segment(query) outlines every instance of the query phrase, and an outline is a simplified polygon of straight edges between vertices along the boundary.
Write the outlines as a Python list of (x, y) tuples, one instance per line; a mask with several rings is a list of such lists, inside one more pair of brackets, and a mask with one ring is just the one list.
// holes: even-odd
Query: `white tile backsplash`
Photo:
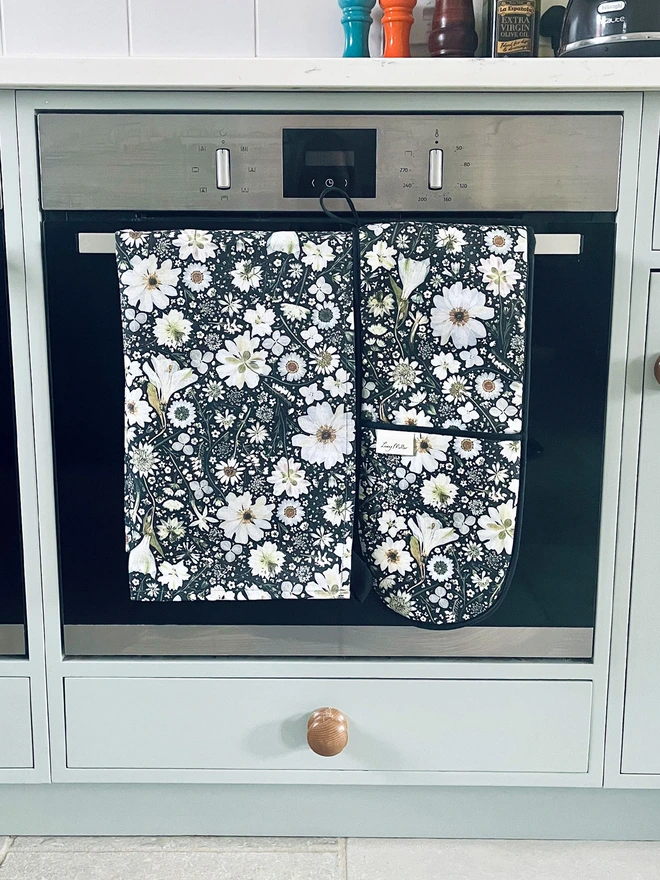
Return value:
[(127, 56), (128, 52), (128, 29), (126, 0), (48, 0), (2, 0), (2, 22), (6, 55), (15, 56), (49, 56), (82, 57)]
[[(336, 0), (256, 0), (257, 12), (257, 54), (262, 57), (342, 57), (344, 45), (344, 34), (341, 22), (342, 12)], [(380, 24), (382, 12), (377, 3), (372, 13), (374, 21), (370, 30), (370, 51), (372, 56), (380, 56), (382, 36)]]
[[(320, 58), (342, 56), (344, 40), (338, 0), (187, 0), (183, 3), (179, 0), (0, 0), (0, 39), (7, 55), (24, 56), (96, 57), (111, 56), (170, 57), (296, 57)], [(423, 57), (428, 54), (427, 46), (435, 0), (417, 0), (411, 37), (411, 54)], [(370, 53), (375, 58), (382, 54), (382, 9), (376, 0), (370, 34)], [(483, 7), (488, 0), (474, 0), (475, 14), (480, 40), (479, 55), (485, 51), (482, 22)], [(548, 40), (541, 40), (541, 55), (551, 54)], [(543, 11), (558, 0), (542, 0)]]
[(131, 55), (146, 57), (250, 57), (255, 55), (255, 17), (254, 0), (184, 0), (128, 0), (130, 27)]

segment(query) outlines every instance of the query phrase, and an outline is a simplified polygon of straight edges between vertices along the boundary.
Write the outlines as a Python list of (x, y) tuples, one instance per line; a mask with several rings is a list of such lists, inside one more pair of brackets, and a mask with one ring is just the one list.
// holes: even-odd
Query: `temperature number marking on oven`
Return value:
[(455, 148), (455, 152), (458, 152), (463, 150), (463, 146), (461, 145), (456, 145)]
[(464, 189), (468, 188), (468, 184), (466, 183), (459, 183), (457, 184), (458, 188)]
[(400, 169), (400, 173), (408, 173), (410, 172), (410, 168), (406, 167), (401, 167)]
[(426, 196), (419, 196), (418, 198), (418, 202), (424, 202), (428, 201), (428, 197)]
[(464, 163), (463, 161), (463, 167), (470, 167), (471, 163), (469, 161), (465, 161)]
[(414, 183), (412, 182), (406, 182), (402, 184), (402, 188), (410, 188), (414, 187)]

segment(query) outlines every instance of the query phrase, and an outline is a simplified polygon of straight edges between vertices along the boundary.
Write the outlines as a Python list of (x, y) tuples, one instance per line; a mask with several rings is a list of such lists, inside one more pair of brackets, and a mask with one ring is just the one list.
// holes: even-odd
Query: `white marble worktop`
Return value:
[(425, 58), (403, 59), (324, 59), (247, 59), (43, 58), (15, 58), (0, 58), (0, 88), (15, 89), (207, 90), (416, 91), (523, 92), (560, 91), (583, 92), (660, 90), (660, 58), (604, 59), (439, 59)]

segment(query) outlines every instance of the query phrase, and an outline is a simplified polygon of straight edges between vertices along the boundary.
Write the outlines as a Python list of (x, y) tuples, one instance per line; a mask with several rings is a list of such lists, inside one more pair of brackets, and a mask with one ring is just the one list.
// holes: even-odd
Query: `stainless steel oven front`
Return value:
[[(145, 113), (43, 113), (38, 118), (61, 598), (64, 651), (68, 655), (250, 656), (591, 658), (596, 607), (611, 314), (622, 117), (616, 114), (309, 115)], [(401, 218), (520, 222), (532, 227), (536, 235), (530, 411), (524, 526), (515, 577), (504, 605), (483, 625), (444, 633), (419, 629), (389, 611), (374, 594), (362, 602), (139, 603), (130, 601), (123, 529), (123, 359), (113, 231), (122, 228), (331, 228), (318, 207), (318, 194), (333, 183), (349, 191), (365, 223)], [(73, 366), (90, 393), (72, 394)]]

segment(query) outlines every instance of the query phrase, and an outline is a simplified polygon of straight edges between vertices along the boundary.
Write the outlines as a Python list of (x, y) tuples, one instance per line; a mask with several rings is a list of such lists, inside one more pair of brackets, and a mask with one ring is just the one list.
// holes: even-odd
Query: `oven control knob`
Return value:
[(431, 149), (429, 152), (429, 164), (428, 185), (430, 190), (441, 190), (443, 187), (443, 164), (444, 157), (442, 149)]
[(348, 743), (348, 722), (345, 716), (338, 709), (326, 707), (315, 710), (309, 717), (307, 727), (307, 742), (312, 751), (319, 755), (326, 757), (336, 756), (341, 753)]
[(216, 149), (216, 184), (217, 188), (223, 190), (231, 188), (230, 149)]
[(656, 360), (654, 364), (654, 376), (659, 385), (660, 383), (660, 355)]

